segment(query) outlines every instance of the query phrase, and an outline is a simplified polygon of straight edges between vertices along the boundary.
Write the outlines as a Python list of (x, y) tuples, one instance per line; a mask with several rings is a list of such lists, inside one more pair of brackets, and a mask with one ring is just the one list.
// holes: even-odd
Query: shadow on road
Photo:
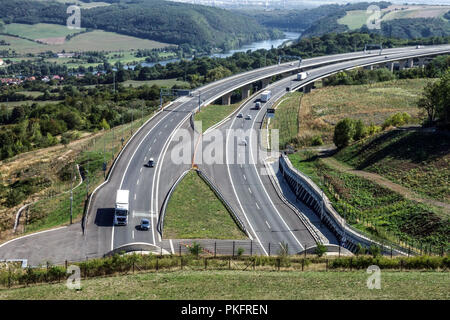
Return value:
[(95, 220), (95, 224), (100, 227), (113, 227), (114, 209), (112, 208), (98, 208)]

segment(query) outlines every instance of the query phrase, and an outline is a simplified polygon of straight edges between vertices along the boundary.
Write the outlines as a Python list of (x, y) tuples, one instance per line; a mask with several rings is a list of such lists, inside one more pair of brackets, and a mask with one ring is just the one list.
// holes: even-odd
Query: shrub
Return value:
[(198, 256), (201, 251), (201, 247), (199, 243), (195, 242), (194, 241), (191, 247), (189, 247), (189, 250), (190, 254), (197, 256)]
[(317, 135), (312, 138), (311, 144), (314, 146), (318, 146), (323, 145), (323, 141), (320, 135)]
[(238, 248), (237, 251), (237, 256), (240, 257), (243, 255), (244, 251), (244, 249), (242, 248)]
[(322, 257), (327, 251), (327, 250), (326, 246), (320, 243), (318, 243), (316, 248), (315, 251), (315, 252), (318, 257)]
[(349, 144), (352, 140), (355, 134), (355, 127), (354, 122), (352, 119), (348, 118), (343, 118), (345, 119), (339, 121), (335, 127), (334, 132), (333, 141), (338, 148), (342, 148), (348, 146)]

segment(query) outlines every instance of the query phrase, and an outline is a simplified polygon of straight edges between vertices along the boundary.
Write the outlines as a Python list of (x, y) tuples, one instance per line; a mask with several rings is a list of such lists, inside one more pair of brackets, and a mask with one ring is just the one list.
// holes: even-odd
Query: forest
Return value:
[[(135, 0), (131, 2), (114, 3), (109, 6), (81, 10), (81, 27), (85, 28), (98, 29), (173, 44), (184, 45), (186, 50), (193, 49), (204, 52), (211, 52), (217, 48), (228, 50), (250, 42), (278, 37), (282, 35), (280, 31), (269, 29), (263, 26), (255, 19), (238, 13), (211, 7), (186, 4), (160, 0)], [(65, 25), (69, 15), (66, 13), (67, 5), (52, 1), (40, 2), (29, 0), (0, 0), (0, 18), (6, 23), (24, 23), (28, 24), (43, 23), (52, 23)]]

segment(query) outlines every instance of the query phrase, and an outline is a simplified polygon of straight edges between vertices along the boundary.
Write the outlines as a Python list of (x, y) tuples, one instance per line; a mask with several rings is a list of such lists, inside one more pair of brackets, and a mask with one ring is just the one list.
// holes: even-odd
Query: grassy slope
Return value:
[(355, 168), (380, 174), (395, 182), (412, 189), (422, 195), (450, 203), (450, 141), (445, 134), (434, 133), (399, 131), (391, 131), (370, 138), (352, 145), (340, 151), (335, 158), (350, 165)]
[(367, 124), (373, 123), (380, 126), (389, 116), (398, 112), (406, 112), (413, 116), (417, 116), (419, 111), (416, 105), (419, 94), (427, 83), (435, 80), (429, 79), (404, 79), (364, 85), (325, 87), (303, 96), (300, 111), (300, 126), (299, 139), (301, 145), (307, 145), (312, 136), (321, 135), (325, 144), (332, 143), (334, 124), (345, 117), (349, 117), (362, 120)]
[(266, 299), (433, 299), (449, 299), (450, 285), (447, 272), (395, 272), (383, 271), (381, 275), (381, 290), (369, 290), (366, 285), (368, 274), (364, 271), (342, 272), (288, 272), (258, 271), (254, 272), (244, 271), (177, 271), (175, 272), (164, 272), (82, 280), (82, 291), (67, 290), (65, 284), (41, 285), (9, 290), (0, 290), (0, 299), (108, 299)]
[(406, 199), (399, 194), (378, 185), (367, 179), (333, 169), (310, 152), (301, 152), (289, 156), (293, 165), (306, 174), (317, 184), (322, 186), (322, 188), (339, 214), (345, 217), (347, 222), (377, 238), (386, 239), (397, 242), (397, 238), (403, 242), (414, 243), (418, 248), (422, 244), (433, 244), (436, 248), (449, 243), (449, 227), (448, 218), (444, 218), (433, 209), (427, 206)]
[(246, 237), (236, 225), (226, 208), (206, 183), (200, 178), (196, 172), (190, 171), (184, 178), (176, 188), (168, 204), (164, 225), (164, 238), (186, 238), (191, 239), (200, 238), (223, 239), (245, 239)]
[(241, 105), (241, 102), (229, 105), (209, 105), (206, 107), (202, 108), (201, 112), (195, 114), (194, 119), (196, 121), (202, 121), (202, 128), (203, 132), (229, 115)]

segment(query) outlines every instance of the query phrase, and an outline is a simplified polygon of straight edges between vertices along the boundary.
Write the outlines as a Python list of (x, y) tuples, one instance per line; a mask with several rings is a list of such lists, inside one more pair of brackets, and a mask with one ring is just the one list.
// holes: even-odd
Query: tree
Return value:
[(345, 118), (344, 119), (339, 121), (335, 127), (334, 132), (333, 141), (337, 148), (342, 148), (348, 146), (355, 134), (355, 127), (353, 119)]
[(326, 246), (320, 243), (317, 243), (317, 248), (316, 246), (315, 252), (318, 257), (322, 257), (327, 251), (327, 250)]
[(368, 131), (363, 121), (361, 120), (357, 120), (355, 123), (355, 132), (353, 138), (356, 141), (366, 137), (368, 133)]

